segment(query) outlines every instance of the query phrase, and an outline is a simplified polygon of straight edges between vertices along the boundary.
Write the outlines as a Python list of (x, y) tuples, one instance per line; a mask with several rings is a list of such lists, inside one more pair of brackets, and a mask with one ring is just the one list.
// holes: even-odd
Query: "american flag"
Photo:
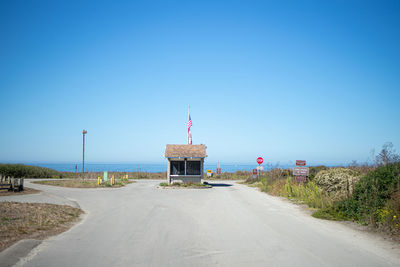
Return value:
[(188, 130), (188, 144), (192, 145), (190, 144), (192, 144), (192, 140), (191, 133), (190, 129), (192, 125), (192, 122), (190, 114), (189, 115)]

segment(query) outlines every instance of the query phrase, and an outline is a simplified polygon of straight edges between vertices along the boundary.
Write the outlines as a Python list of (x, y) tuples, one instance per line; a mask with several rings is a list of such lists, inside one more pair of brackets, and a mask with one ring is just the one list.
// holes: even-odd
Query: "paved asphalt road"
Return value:
[(161, 182), (145, 180), (117, 189), (73, 189), (39, 185), (30, 186), (42, 190), (41, 194), (12, 197), (1, 197), (0, 202), (5, 200), (60, 203), (80, 206), (86, 213), (82, 221), (65, 233), (48, 239), (32, 250), (28, 256), (17, 263), (23, 266), (247, 266), (400, 266), (400, 252), (399, 247), (370, 234), (350, 227), (342, 223), (319, 220), (312, 217), (302, 208), (287, 201), (259, 192), (253, 188), (231, 182), (225, 182), (210, 189), (161, 189), (156, 186)]

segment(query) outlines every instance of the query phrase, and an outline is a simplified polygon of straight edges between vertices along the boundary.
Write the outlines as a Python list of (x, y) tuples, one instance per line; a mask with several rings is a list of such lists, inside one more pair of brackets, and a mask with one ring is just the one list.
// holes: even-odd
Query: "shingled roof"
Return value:
[(206, 152), (206, 146), (202, 144), (200, 145), (184, 145), (168, 144), (166, 147), (165, 153), (165, 157), (167, 158), (174, 157), (199, 157), (203, 158), (207, 157)]

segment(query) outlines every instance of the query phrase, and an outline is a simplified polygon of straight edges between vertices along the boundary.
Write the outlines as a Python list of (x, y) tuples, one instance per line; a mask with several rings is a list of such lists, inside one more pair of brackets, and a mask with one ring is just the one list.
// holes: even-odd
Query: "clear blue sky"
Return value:
[(193, 142), (207, 144), (208, 162), (232, 162), (253, 163), (259, 154), (267, 161), (284, 163), (303, 158), (311, 163), (346, 163), (352, 160), (365, 161), (374, 147), (377, 151), (386, 141), (392, 141), (399, 152), (400, 137), (400, 1), (142, 1), (0, 1), (0, 115), (1, 119), (0, 142), (0, 162), (81, 162), (82, 129), (87, 129), (86, 156), (88, 162), (163, 162), (165, 144), (186, 143), (188, 103), (191, 107)]

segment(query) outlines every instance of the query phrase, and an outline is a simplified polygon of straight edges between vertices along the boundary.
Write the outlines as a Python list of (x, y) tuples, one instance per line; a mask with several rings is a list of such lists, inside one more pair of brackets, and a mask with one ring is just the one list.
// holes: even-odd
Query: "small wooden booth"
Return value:
[(175, 182), (192, 183), (201, 183), (203, 178), (204, 160), (206, 156), (206, 146), (201, 144), (202, 145), (180, 145), (170, 144), (166, 146), (165, 156), (168, 160), (167, 164), (167, 180), (169, 185)]

